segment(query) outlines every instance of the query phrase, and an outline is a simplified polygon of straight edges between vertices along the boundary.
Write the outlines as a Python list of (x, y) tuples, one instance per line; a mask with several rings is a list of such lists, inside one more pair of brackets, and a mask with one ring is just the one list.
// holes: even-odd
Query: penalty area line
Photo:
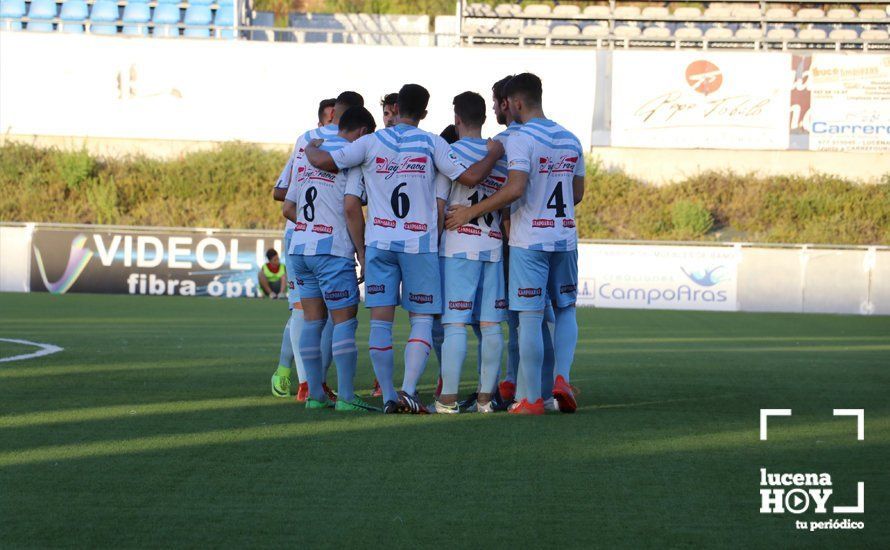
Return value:
[(51, 344), (46, 344), (18, 339), (0, 338), (0, 342), (6, 342), (23, 345), (32, 346), (39, 349), (35, 352), (0, 358), (0, 363), (25, 360), (50, 355), (65, 350), (62, 347)]

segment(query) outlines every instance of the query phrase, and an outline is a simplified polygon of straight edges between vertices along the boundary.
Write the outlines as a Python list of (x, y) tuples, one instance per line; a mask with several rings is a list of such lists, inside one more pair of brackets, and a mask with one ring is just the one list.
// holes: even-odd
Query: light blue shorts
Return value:
[(504, 322), (507, 305), (502, 262), (487, 262), (460, 258), (444, 257), (444, 312), (441, 320), (443, 324), (456, 323), (469, 324), (475, 322)]
[(365, 307), (394, 306), (400, 304), (405, 310), (414, 313), (439, 315), (442, 311), (442, 293), (438, 254), (434, 252), (413, 254), (379, 249), (368, 246), (366, 250), (365, 283)]
[(295, 268), (295, 276), (300, 295), (304, 298), (323, 298), (328, 310), (337, 310), (358, 304), (359, 300), (358, 286), (354, 259), (330, 255), (296, 255), (289, 255)]
[(509, 309), (515, 311), (530, 311), (545, 310), (545, 305), (548, 297), (559, 308), (575, 305), (577, 294), (578, 267), (577, 260), (577, 250), (554, 252), (532, 250), (511, 246), (509, 264)]
[(283, 248), (284, 248), (282, 256), (284, 258), (286, 270), (288, 295), (288, 303), (292, 306), (296, 303), (300, 303), (300, 296), (295, 277), (295, 267), (293, 263), (293, 258), (288, 252), (290, 247), (289, 244), (290, 239), (293, 234), (293, 229), (288, 229), (285, 233)]

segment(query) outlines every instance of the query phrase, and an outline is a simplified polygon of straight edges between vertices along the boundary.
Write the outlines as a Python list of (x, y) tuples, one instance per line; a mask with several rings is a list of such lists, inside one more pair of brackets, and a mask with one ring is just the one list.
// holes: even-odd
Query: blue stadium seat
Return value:
[(65, 0), (62, 6), (61, 11), (59, 16), (62, 21), (60, 25), (62, 32), (71, 33), (84, 33), (84, 28), (83, 21), (87, 19), (89, 15), (89, 11), (85, 0)]
[(5, 30), (22, 30), (22, 24), (20, 20), (26, 13), (26, 9), (24, 0), (0, 0), (0, 29)]
[[(232, 27), (234, 24), (234, 6), (224, 6), (217, 9), (214, 21), (214, 25), (224, 27)], [(219, 37), (230, 39), (234, 37), (234, 32), (232, 28), (223, 28), (217, 30)]]
[(90, 16), (90, 32), (94, 34), (109, 35), (117, 34), (117, 29), (116, 22), (119, 18), (119, 10), (116, 2), (112, 0), (99, 0), (93, 4)]
[(32, 0), (28, 14), (29, 21), (26, 28), (27, 31), (50, 32), (54, 30), (52, 19), (57, 15), (55, 0)]
[(180, 20), (180, 10), (178, 5), (168, 4), (159, 4), (154, 11), (153, 22), (155, 25), (153, 33), (153, 37), (175, 37), (179, 36), (179, 30), (177, 25)]
[(186, 25), (183, 35), (187, 37), (202, 38), (210, 38), (210, 33), (209, 28), (189, 28), (189, 25), (206, 26), (211, 24), (212, 20), (212, 14), (209, 6), (203, 6), (189, 5), (185, 12), (184, 21)]
[(149, 32), (148, 24), (151, 19), (151, 11), (148, 3), (135, 3), (131, 0), (125, 6), (122, 18), (124, 23), (123, 30), (123, 35), (134, 36), (147, 36)]

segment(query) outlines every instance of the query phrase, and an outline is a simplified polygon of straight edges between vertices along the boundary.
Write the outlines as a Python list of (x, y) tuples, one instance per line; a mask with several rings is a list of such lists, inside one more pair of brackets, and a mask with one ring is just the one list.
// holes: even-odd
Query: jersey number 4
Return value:
[(553, 192), (549, 198), (546, 206), (550, 209), (555, 210), (555, 217), (560, 218), (566, 217), (566, 204), (563, 197), (563, 185), (561, 181), (556, 184)]

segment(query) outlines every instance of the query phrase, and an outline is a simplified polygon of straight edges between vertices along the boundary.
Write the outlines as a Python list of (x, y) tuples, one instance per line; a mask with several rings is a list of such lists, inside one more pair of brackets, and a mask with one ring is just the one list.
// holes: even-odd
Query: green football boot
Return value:
[(355, 396), (350, 402), (343, 399), (338, 399), (335, 406), (335, 410), (339, 412), (362, 412), (379, 411), (380, 409), (370, 405), (357, 396)]
[(279, 366), (271, 378), (271, 388), (273, 396), (281, 398), (287, 397), (290, 395), (291, 381), (290, 377), (291, 373), (291, 369), (289, 367)]
[(317, 409), (334, 408), (335, 404), (326, 398), (323, 400), (317, 400), (311, 397), (307, 397), (305, 404), (305, 409)]

